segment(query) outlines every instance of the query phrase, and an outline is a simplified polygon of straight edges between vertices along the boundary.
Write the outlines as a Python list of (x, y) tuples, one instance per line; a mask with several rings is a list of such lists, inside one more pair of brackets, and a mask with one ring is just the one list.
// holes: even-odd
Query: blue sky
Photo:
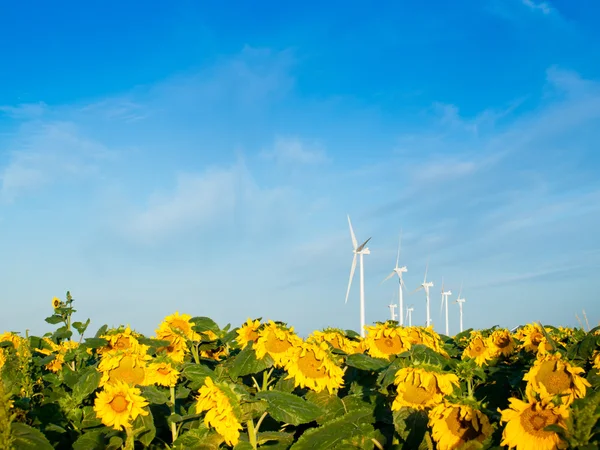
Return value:
[[(399, 229), (404, 230), (401, 262), (409, 267), (405, 279), (409, 291), (420, 285), (429, 258), (434, 325), (441, 331), (439, 291), (442, 277), (455, 294), (464, 281), (465, 327), (512, 326), (531, 321), (573, 326), (584, 308), (593, 326), (600, 320), (597, 281), (600, 268), (600, 30), (600, 6), (595, 1), (475, 0), (449, 4), (445, 2), (343, 2), (231, 2), (223, 4), (106, 1), (101, 4), (18, 2), (3, 5), (0, 17), (0, 239), (1, 330), (46, 332), (51, 298), (72, 291), (80, 319), (91, 317), (93, 331), (103, 324), (130, 324), (143, 333), (152, 333), (162, 318), (176, 310), (238, 325), (250, 316), (287, 321), (302, 334), (327, 326), (359, 328), (358, 277), (345, 306), (344, 297), (353, 253), (345, 214), (350, 214), (359, 240), (372, 236), (365, 262), (367, 323), (387, 319), (396, 284), (380, 282), (394, 266)], [(405, 297), (414, 306), (413, 323), (425, 323), (424, 294)], [(451, 334), (458, 330), (458, 305), (451, 305)]]

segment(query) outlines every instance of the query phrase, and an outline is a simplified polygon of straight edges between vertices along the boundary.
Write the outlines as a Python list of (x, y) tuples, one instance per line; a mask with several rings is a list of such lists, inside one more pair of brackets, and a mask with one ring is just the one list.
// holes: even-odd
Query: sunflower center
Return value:
[(120, 413), (126, 410), (128, 405), (128, 402), (124, 395), (121, 394), (117, 394), (110, 403), (111, 408), (112, 408), (115, 412)]
[(436, 393), (422, 386), (416, 386), (410, 383), (406, 388), (403, 396), (405, 401), (413, 404), (424, 405), (431, 401)]
[(446, 419), (446, 423), (449, 431), (463, 442), (470, 441), (476, 439), (483, 440), (484, 436), (474, 428), (472, 422), (469, 420), (463, 420), (460, 416), (460, 408), (454, 407)]
[(112, 347), (115, 349), (123, 350), (131, 347), (131, 344), (129, 338), (124, 336), (120, 336), (115, 342), (115, 343)]
[(326, 372), (324, 367), (321, 367), (322, 361), (317, 359), (313, 350), (308, 350), (305, 355), (300, 357), (297, 363), (299, 368), (306, 377), (311, 379), (322, 378), (326, 376)]
[(254, 330), (248, 330), (246, 334), (246, 339), (249, 341), (256, 341), (256, 340), (258, 337), (258, 333)]
[(408, 337), (411, 343), (416, 345), (418, 344), (422, 344), (423, 342), (422, 336), (421, 336), (419, 332), (415, 330), (411, 330)]
[(157, 372), (162, 375), (169, 375), (170, 371), (168, 367), (164, 366), (157, 369)]
[(571, 385), (571, 378), (567, 372), (563, 369), (561, 370), (557, 370), (556, 363), (555, 361), (544, 361), (541, 365), (535, 380), (544, 386), (550, 394), (558, 394), (570, 389)]
[(531, 341), (533, 345), (538, 346), (541, 341), (542, 341), (543, 337), (544, 337), (542, 333), (537, 332), (533, 332), (531, 336)]
[(496, 338), (494, 344), (499, 348), (504, 348), (510, 345), (510, 339), (508, 336), (502, 335)]
[(270, 353), (283, 353), (289, 349), (293, 345), (287, 340), (283, 339), (279, 339), (271, 332), (266, 340), (265, 345), (266, 350)]
[(478, 356), (484, 353), (486, 349), (486, 348), (481, 338), (476, 338), (473, 342), (473, 344), (471, 348), (471, 352), (474, 356)]
[(383, 336), (380, 338), (374, 341), (376, 346), (382, 353), (387, 354), (396, 354), (401, 352), (403, 348), (402, 342), (399, 336), (397, 335), (392, 337), (387, 337)]
[(180, 319), (173, 319), (169, 324), (170, 327), (180, 331), (184, 333), (188, 333), (191, 329), (189, 324), (187, 321)]
[(526, 432), (531, 435), (538, 437), (544, 437), (553, 432), (544, 431), (544, 428), (549, 425), (557, 423), (558, 419), (552, 412), (543, 410), (539, 411), (535, 411), (529, 406), (521, 415), (521, 424)]

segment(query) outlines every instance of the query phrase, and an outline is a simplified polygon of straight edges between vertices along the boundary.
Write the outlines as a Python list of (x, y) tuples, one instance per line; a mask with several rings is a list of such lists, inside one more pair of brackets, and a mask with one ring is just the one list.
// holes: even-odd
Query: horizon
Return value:
[(248, 317), (286, 322), (302, 335), (328, 326), (360, 332), (358, 266), (346, 305), (345, 298), (353, 251), (346, 215), (350, 216), (359, 245), (371, 236), (364, 261), (366, 324), (390, 319), (389, 301), (397, 302), (397, 277), (381, 283), (394, 267), (402, 229), (401, 267), (406, 264), (404, 306), (413, 305), (412, 325), (425, 324), (425, 294), (408, 295), (421, 284), (427, 262), (431, 293), (431, 315), (435, 330), (442, 335), (441, 278), (450, 291), (450, 335), (458, 333), (458, 305), (453, 303), (462, 283), (465, 328), (514, 327), (532, 322), (575, 327), (585, 310), (591, 327), (600, 322), (600, 304), (595, 284), (600, 266), (600, 177), (600, 66), (598, 62), (600, 3), (559, 0), (469, 0), (459, 7), (437, 0), (424, 5), (385, 3), (367, 10), (367, 3), (282, 5), (278, 3), (214, 5), (106, 2), (96, 5), (67, 1), (59, 7), (42, 2), (5, 4), (0, 20), (0, 47), (8, 70), (0, 72), (0, 268), (1, 330), (42, 334), (54, 328), (43, 320), (52, 314), (51, 299), (72, 292), (78, 322), (91, 318), (90, 336), (102, 325), (125, 325), (150, 336), (164, 317), (176, 311), (239, 327)]

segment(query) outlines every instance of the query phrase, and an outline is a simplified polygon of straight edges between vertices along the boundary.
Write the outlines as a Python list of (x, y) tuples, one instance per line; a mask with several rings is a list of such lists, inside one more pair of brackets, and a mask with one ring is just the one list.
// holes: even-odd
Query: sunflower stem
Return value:
[(255, 429), (253, 420), (251, 419), (247, 421), (247, 423), (248, 435), (250, 443), (251, 444), (253, 449), (257, 449), (257, 433)]
[(270, 372), (263, 372), (263, 382), (262, 391), (266, 391), (268, 388), (270, 375), (272, 374), (274, 367), (273, 367), (268, 371)]
[[(176, 414), (175, 407), (176, 398), (175, 397), (175, 386), (171, 386), (170, 388), (171, 402), (172, 403), (171, 408), (171, 415), (172, 415)], [(177, 428), (176, 423), (172, 422), (171, 423), (172, 443), (173, 441), (174, 443), (177, 438)]]
[(192, 353), (194, 360), (196, 364), (200, 364), (198, 349), (198, 345), (194, 343), (193, 345), (192, 343)]
[(135, 446), (134, 444), (135, 442), (135, 438), (133, 430), (133, 427), (130, 426), (126, 428), (126, 431), (127, 435), (124, 450), (134, 450)]
[(473, 399), (473, 380), (474, 379), (470, 378), (467, 380), (468, 394), (469, 399)]
[(268, 413), (265, 411), (261, 416), (258, 421), (256, 425), (255, 430), (256, 435), (258, 435), (259, 430), (263, 420), (264, 420)]

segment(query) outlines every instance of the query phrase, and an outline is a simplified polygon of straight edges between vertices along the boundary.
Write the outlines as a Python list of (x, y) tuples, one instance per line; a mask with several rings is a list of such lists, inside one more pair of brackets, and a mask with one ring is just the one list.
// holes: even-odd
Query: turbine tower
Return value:
[(412, 312), (414, 309), (411, 304), (411, 307), (407, 308), (406, 313), (408, 324), (409, 327), (413, 326), (412, 325)]
[(396, 320), (395, 308), (398, 306), (392, 302), (391, 302), (389, 306), (388, 304), (388, 308), (390, 308), (391, 315), (391, 319), (392, 321)]
[(360, 316), (361, 326), (360, 331), (361, 337), (365, 337), (365, 315), (364, 292), (364, 269), (363, 256), (370, 254), (370, 251), (366, 245), (371, 238), (369, 238), (359, 246), (358, 246), (349, 215), (348, 216), (348, 221), (353, 247), (353, 252), (354, 254), (350, 274), (345, 303), (347, 303), (357, 262), (357, 256), (360, 256)]
[(446, 336), (449, 336), (449, 331), (448, 310), (448, 297), (452, 294), (451, 290), (446, 291), (444, 290), (444, 286), (443, 277), (442, 280), (442, 287), (441, 292), (442, 300), (441, 307), (443, 308), (445, 304), (445, 332)]
[(403, 287), (405, 288), (404, 282), (402, 276), (402, 274), (407, 272), (407, 267), (405, 266), (399, 267), (399, 261), (401, 242), (401, 232), (400, 234), (399, 243), (395, 268), (393, 270), (382, 282), (382, 283), (386, 281), (395, 275), (397, 275), (399, 284), (398, 286), (399, 306), (399, 325), (402, 326), (404, 325), (403, 320)]
[(460, 319), (460, 332), (464, 331), (463, 330), (463, 304), (467, 300), (461, 297), (462, 289), (462, 284), (461, 282), (461, 287), (459, 292), (458, 297), (454, 302), (454, 303), (458, 303), (459, 307)]
[(433, 282), (428, 282), (426, 276), (427, 278), (428, 266), (428, 262), (427, 262), (424, 280), (422, 284), (418, 288), (414, 290), (411, 294), (416, 292), (424, 288), (426, 295), (426, 309), (427, 317), (426, 326), (429, 327), (431, 323), (430, 310), (430, 296), (429, 289), (434, 286)]

